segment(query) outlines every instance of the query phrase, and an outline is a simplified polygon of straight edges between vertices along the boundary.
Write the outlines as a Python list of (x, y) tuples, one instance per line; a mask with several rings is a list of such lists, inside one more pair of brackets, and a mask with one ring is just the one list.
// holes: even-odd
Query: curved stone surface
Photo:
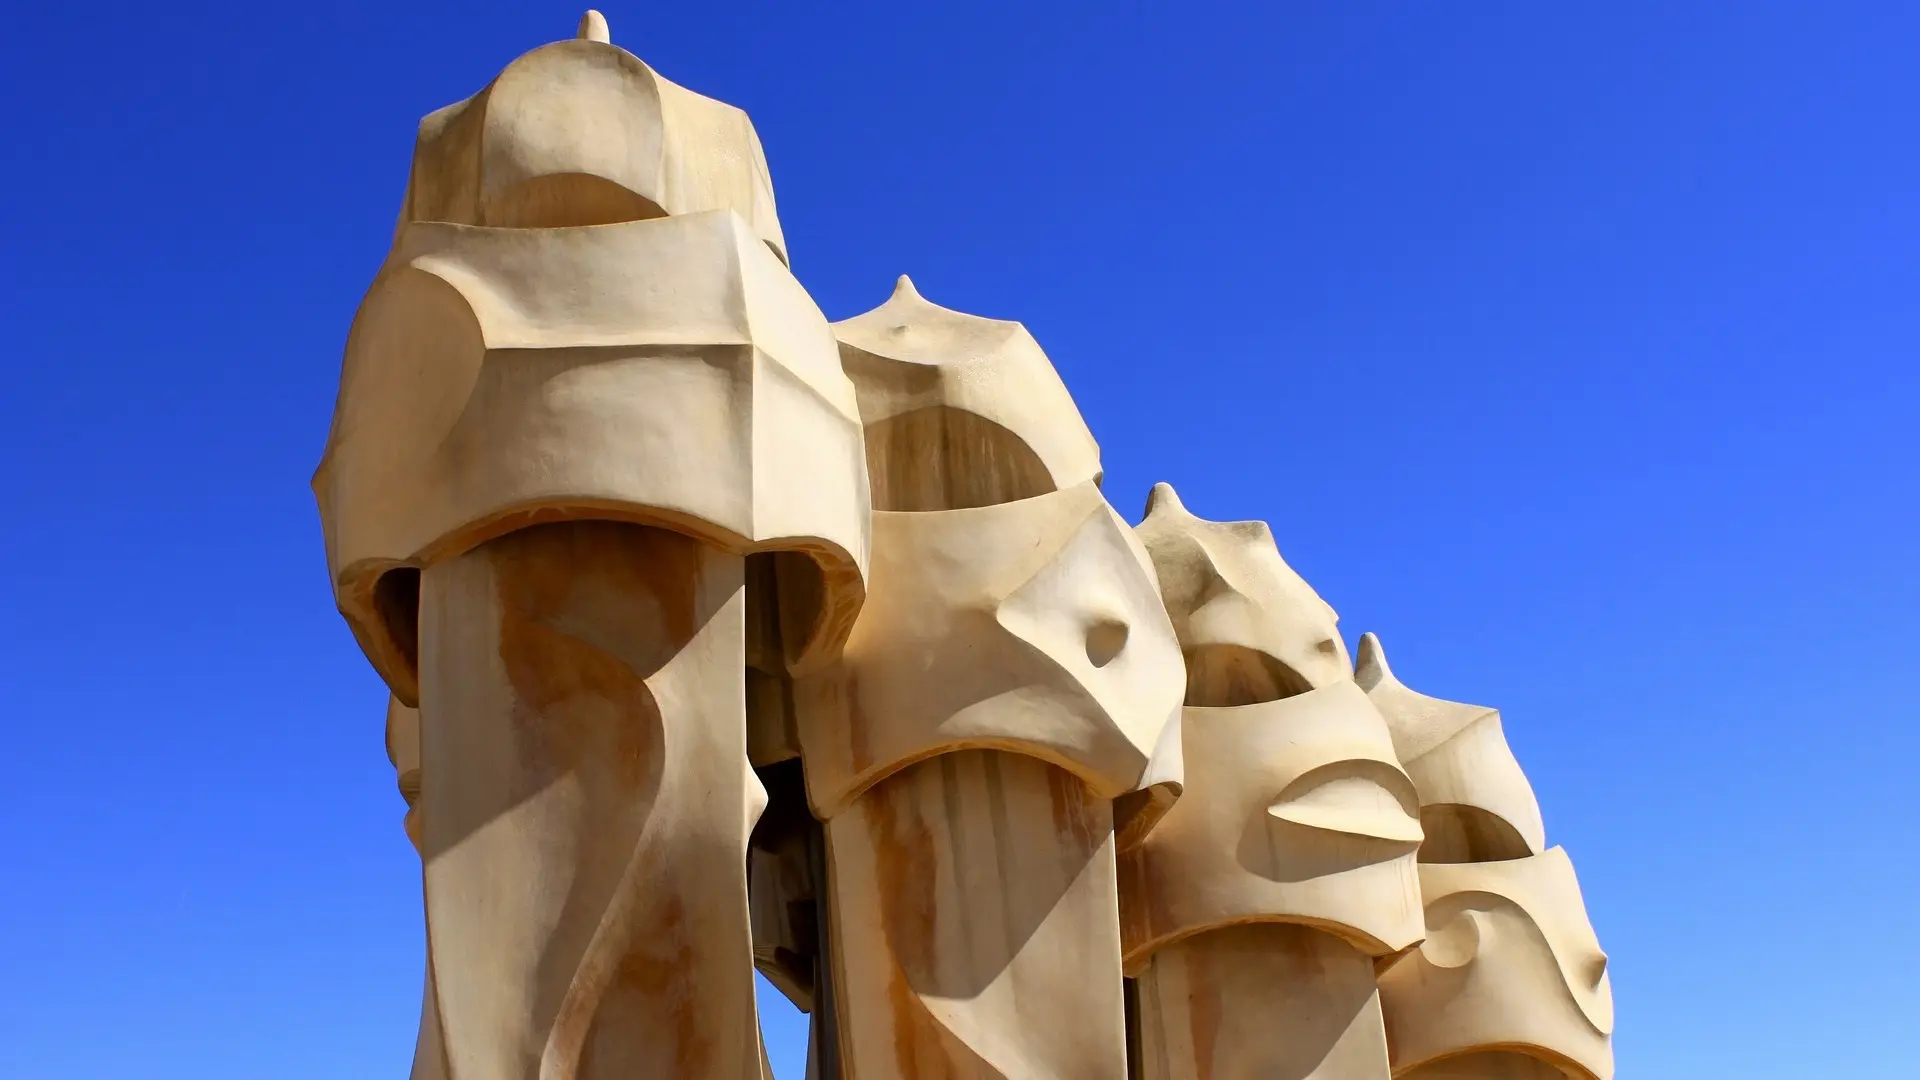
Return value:
[(1033, 756), (1067, 769), (1109, 800), (1140, 785), (1164, 729), (1178, 712), (1181, 676), (1178, 651), (1137, 542), (1094, 485), (1087, 483), (1060, 492), (996, 506), (927, 513), (875, 513), (869, 597), (835, 670), (795, 681), (796, 713), (812, 803), (820, 816), (830, 819), (860, 793), (894, 771), (933, 755), (965, 749), (999, 749)]
[(889, 300), (875, 309), (833, 325), (847, 373), (855, 384), (866, 434), (875, 509), (890, 511), (926, 511), (976, 507), (1030, 497), (1100, 479), (1099, 449), (1053, 365), (1023, 324), (962, 313), (927, 301), (903, 275)]
[(718, 212), (594, 227), (526, 230), (418, 223), (407, 228), (364, 302), (350, 334), (333, 429), (315, 482), (341, 608), (398, 697), (416, 701), (405, 631), (383, 616), (375, 590), (381, 574), (453, 556), (486, 539), (537, 521), (602, 518), (671, 527), (733, 552), (789, 547), (812, 555), (826, 580), (820, 615), (791, 658), (802, 667), (840, 641), (858, 608), (868, 540), (864, 455), (855, 402), (828, 325), (803, 289), (731, 211)]
[(1369, 632), (1361, 637), (1356, 679), (1388, 722), (1398, 756), (1418, 789), (1428, 840), (1421, 853), (1422, 862), (1468, 862), (1519, 858), (1543, 852), (1546, 845), (1540, 808), (1530, 784), (1506, 742), (1497, 710), (1427, 696), (1407, 688), (1394, 676), (1378, 638)]
[(1387, 955), (1416, 943), (1422, 935), (1415, 856), (1421, 837), (1413, 786), (1395, 761), (1384, 724), (1358, 687), (1347, 681), (1278, 701), (1230, 708), (1186, 708), (1182, 718), (1186, 786), (1180, 798), (1138, 845), (1121, 856), (1122, 926), (1127, 968), (1135, 971), (1155, 949), (1193, 934), (1236, 924), (1263, 922), (1303, 924), (1333, 933), (1369, 955)]
[(1213, 706), (1250, 704), (1350, 680), (1353, 672), (1337, 627), (1337, 614), (1280, 556), (1270, 527), (1263, 521), (1218, 522), (1197, 517), (1187, 510), (1170, 484), (1159, 483), (1151, 490), (1144, 519), (1135, 529), (1150, 555), (1188, 666), (1187, 704)]
[(590, 225), (720, 210), (733, 210), (783, 262), (787, 256), (765, 157), (755, 129), (743, 110), (669, 82), (633, 54), (612, 44), (603, 18), (582, 27), (582, 37), (539, 47), (517, 58), (476, 95), (427, 115), (421, 122), (401, 220), (525, 228)]
[(1426, 906), (1426, 940), (1380, 976), (1383, 1009), (1396, 1072), (1467, 1054), (1496, 1051), (1518, 1052), (1566, 1069), (1583, 1080), (1608, 1080), (1612, 1075), (1613, 1008), (1606, 959), (1590, 926), (1573, 867), (1563, 849), (1553, 848), (1533, 857), (1493, 862), (1420, 865), (1420, 878)]

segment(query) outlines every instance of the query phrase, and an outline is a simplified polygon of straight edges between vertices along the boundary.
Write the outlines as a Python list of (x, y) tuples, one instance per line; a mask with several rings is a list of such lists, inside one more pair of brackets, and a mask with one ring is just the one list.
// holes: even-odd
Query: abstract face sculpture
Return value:
[(603, 20), (590, 15), (579, 37), (523, 55), (477, 95), (423, 119), (398, 233), (349, 333), (334, 421), (314, 482), (338, 605), (400, 704), (419, 708), (420, 787), (415, 830), (424, 861), (431, 983), (451, 1075), (585, 1080), (626, 1075), (757, 1077), (764, 1071), (755, 1029), (746, 870), (748, 838), (767, 795), (749, 767), (746, 704), (748, 555), (779, 553), (795, 571), (777, 599), (781, 669), (831, 664), (864, 594), (869, 504), (857, 403), (826, 320), (787, 268), (763, 156), (744, 113), (671, 84), (608, 39)]
[(1019, 324), (973, 317), (928, 303), (904, 279), (887, 305), (835, 327), (862, 406), (875, 503), (870, 591), (837, 667), (795, 680), (795, 711), (810, 800), (826, 824), (833, 890), (833, 953), (849, 1072), (863, 1078), (1121, 1076), (1125, 1070), (1111, 800), (1147, 785), (1178, 786), (1177, 754), (1154, 757), (1180, 701), (1181, 660), (1143, 549), (1098, 490), (1098, 453), (1045, 355)]
[(583, 38), (542, 47), (513, 62), (484, 92), (423, 120), (402, 225), (350, 331), (333, 427), (315, 481), (340, 607), (374, 663), (404, 703), (418, 702), (409, 573), (520, 527), (559, 520), (614, 520), (674, 529), (730, 552), (793, 550), (813, 559), (825, 581), (815, 625), (788, 643), (800, 667), (832, 655), (858, 609), (866, 553), (867, 493), (858, 409), (827, 322), (783, 262), (769, 184), (751, 125), (741, 111), (670, 84), (622, 48)]
[(1429, 841), (1421, 849), (1420, 882), (1425, 905), (1426, 940), (1381, 973), (1380, 988), (1396, 1074), (1428, 1080), (1581, 1078), (1607, 1080), (1614, 1071), (1610, 1044), (1613, 1016), (1607, 961), (1590, 926), (1571, 862), (1561, 848), (1546, 848), (1537, 802), (1504, 740), (1496, 711), (1420, 695), (1395, 679), (1376, 637), (1363, 636), (1358, 677), (1387, 719), (1420, 792)]
[(1188, 664), (1188, 696), (1217, 704), (1186, 706), (1181, 721), (1187, 786), (1179, 801), (1123, 860), (1123, 917), (1130, 966), (1164, 944), (1207, 929), (1250, 921), (1301, 922), (1341, 935), (1372, 956), (1401, 950), (1420, 938), (1414, 858), (1421, 839), (1415, 788), (1398, 764), (1385, 723), (1352, 678), (1331, 609), (1283, 562), (1264, 522), (1209, 522), (1188, 513), (1170, 487), (1158, 485), (1138, 531), (1151, 553)]
[(1537, 856), (1495, 862), (1422, 865), (1420, 876), (1426, 902), (1427, 940), (1380, 977), (1388, 1033), (1398, 1069), (1453, 1058), (1467, 1061), (1491, 1048), (1531, 1056), (1587, 1079), (1611, 1076), (1613, 1009), (1605, 956), (1589, 924), (1573, 868), (1563, 849), (1553, 848)]
[(1153, 559), (1187, 663), (1189, 687), (1181, 724), (1186, 787), (1176, 803), (1121, 854), (1122, 937), (1129, 971), (1139, 977), (1141, 1044), (1149, 1079), (1254, 1075), (1386, 1076), (1387, 1058), (1371, 959), (1404, 950), (1421, 936), (1415, 853), (1422, 839), (1414, 786), (1398, 764), (1386, 725), (1351, 676), (1331, 609), (1283, 561), (1264, 522), (1211, 522), (1188, 514), (1169, 486), (1158, 485), (1138, 531)]
[(1161, 484), (1134, 530), (1102, 495), (1100, 451), (1051, 362), (1023, 326), (930, 304), (905, 278), (878, 309), (831, 325), (790, 271), (766, 160), (744, 113), (672, 83), (612, 42), (604, 19), (590, 11), (576, 38), (527, 52), (474, 95), (421, 120), (397, 232), (349, 332), (334, 420), (314, 479), (335, 602), (390, 691), (388, 743), (422, 868), (428, 963), (413, 1080), (767, 1080), (752, 981), (756, 968), (814, 1019), (808, 1075), (816, 1080), (1610, 1080), (1611, 988), (1566, 855), (1546, 845), (1538, 807), (1492, 710), (1429, 698), (1399, 684), (1370, 635), (1353, 670), (1332, 609), (1283, 560), (1265, 523), (1204, 521)]
[(1399, 757), (1419, 792), (1421, 820), (1427, 836), (1420, 855), (1422, 862), (1468, 862), (1520, 858), (1545, 849), (1544, 829), (1537, 799), (1504, 737), (1499, 712), (1490, 708), (1433, 698), (1408, 689), (1394, 677), (1375, 635), (1363, 634), (1356, 679), (1386, 719)]
[(1103, 798), (1112, 799), (1139, 786), (1160, 735), (1171, 719), (1179, 660), (1138, 542), (1092, 483), (999, 505), (934, 512), (876, 512), (869, 598), (844, 652), (842, 678), (809, 681), (797, 714), (815, 808), (830, 818), (871, 784), (908, 764), (959, 748), (999, 749), (1040, 759), (1072, 772)]

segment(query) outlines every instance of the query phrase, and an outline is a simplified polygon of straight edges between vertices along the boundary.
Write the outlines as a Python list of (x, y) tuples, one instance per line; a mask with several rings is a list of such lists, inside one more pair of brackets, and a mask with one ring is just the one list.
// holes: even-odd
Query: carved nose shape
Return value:
[(1086, 631), (1085, 647), (1089, 661), (1096, 668), (1103, 668), (1109, 663), (1124, 649), (1129, 633), (1128, 624), (1117, 618), (1108, 617), (1092, 620)]

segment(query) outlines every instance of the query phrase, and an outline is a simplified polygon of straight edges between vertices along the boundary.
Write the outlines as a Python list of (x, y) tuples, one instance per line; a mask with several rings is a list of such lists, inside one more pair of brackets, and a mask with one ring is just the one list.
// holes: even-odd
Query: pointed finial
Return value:
[(604, 15), (598, 10), (588, 9), (580, 20), (577, 35), (579, 39), (610, 43), (610, 28)]
[(1158, 482), (1152, 488), (1147, 499), (1144, 516), (1149, 517), (1163, 509), (1170, 513), (1189, 514), (1172, 485), (1165, 482)]
[(918, 291), (908, 275), (902, 274), (897, 280), (893, 295), (894, 298), (924, 299)]
[(1360, 637), (1355, 667), (1355, 680), (1363, 690), (1371, 690), (1384, 681), (1397, 681), (1392, 672), (1379, 639), (1373, 632), (1366, 632)]

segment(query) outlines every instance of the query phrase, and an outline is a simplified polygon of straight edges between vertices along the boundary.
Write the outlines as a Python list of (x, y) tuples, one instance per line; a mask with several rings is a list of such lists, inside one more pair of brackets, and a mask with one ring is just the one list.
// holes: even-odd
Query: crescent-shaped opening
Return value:
[(560, 173), (531, 177), (487, 199), (482, 211), (483, 223), (489, 227), (533, 229), (597, 225), (662, 218), (669, 215), (657, 203), (611, 180), (586, 173)]
[(1185, 649), (1187, 677), (1186, 705), (1194, 707), (1235, 707), (1279, 700), (1308, 692), (1313, 688), (1306, 678), (1277, 658), (1259, 650), (1233, 644), (1207, 644)]
[(1504, 819), (1480, 807), (1462, 804), (1431, 804), (1422, 807), (1420, 813), (1421, 826), (1425, 834), (1418, 856), (1418, 862), (1455, 864), (1500, 861), (1524, 858), (1534, 854), (1518, 830)]
[(919, 512), (992, 506), (1048, 494), (1056, 490), (1054, 479), (1039, 455), (1015, 432), (991, 420), (960, 409), (937, 404), (878, 420), (864, 429), (873, 510)]

